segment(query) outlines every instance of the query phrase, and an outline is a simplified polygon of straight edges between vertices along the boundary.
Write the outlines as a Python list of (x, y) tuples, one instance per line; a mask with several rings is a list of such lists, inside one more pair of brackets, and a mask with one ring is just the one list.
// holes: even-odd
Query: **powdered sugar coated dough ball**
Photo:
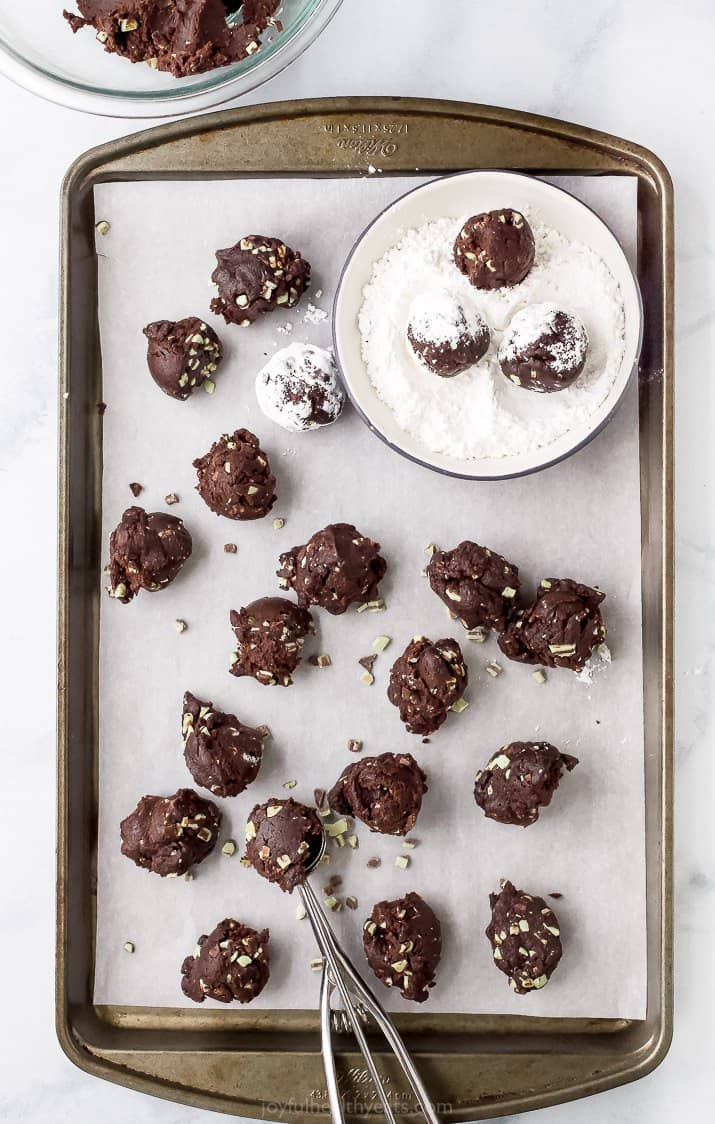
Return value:
[(477, 363), (487, 351), (491, 338), (486, 322), (475, 311), (466, 309), (455, 294), (445, 289), (420, 294), (411, 302), (407, 332), (408, 341), (417, 358), (434, 373), (442, 377), (453, 377)]
[(256, 394), (260, 408), (268, 418), (288, 431), (299, 432), (327, 425), (337, 420), (343, 410), (345, 399), (331, 352), (312, 345), (296, 342), (276, 353), (260, 371), (256, 379)]
[(498, 359), (502, 372), (517, 386), (543, 393), (559, 391), (571, 385), (583, 371), (588, 349), (588, 337), (584, 325), (576, 314), (565, 310), (551, 302), (528, 305), (514, 315), (499, 347)]

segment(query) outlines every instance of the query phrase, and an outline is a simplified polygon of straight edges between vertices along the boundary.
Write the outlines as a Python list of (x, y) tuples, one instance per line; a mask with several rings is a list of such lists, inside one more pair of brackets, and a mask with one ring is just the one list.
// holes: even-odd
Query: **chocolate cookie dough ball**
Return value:
[(217, 710), (211, 702), (203, 701), (186, 691), (183, 702), (182, 731), (186, 764), (196, 784), (211, 791), (215, 796), (228, 797), (237, 795), (256, 779), (261, 765), (263, 746), (262, 738), (258, 730), (245, 725), (233, 714)]
[(498, 351), (498, 359), (502, 372), (517, 386), (541, 393), (557, 392), (571, 385), (583, 371), (587, 356), (588, 338), (584, 325), (574, 313), (561, 309), (553, 303), (542, 303), (528, 306), (515, 314), (505, 333)]
[(399, 989), (405, 999), (420, 1003), (425, 1001), (436, 980), (436, 972), (441, 956), (441, 924), (435, 913), (419, 894), (411, 892), (400, 899), (377, 902), (363, 928), (363, 946), (368, 963), (378, 979), (387, 986)]
[(450, 639), (441, 639), (434, 643), (424, 637), (415, 637), (392, 667), (387, 695), (390, 702), (397, 707), (408, 732), (425, 736), (435, 732), (444, 722), (451, 707), (461, 699), (468, 682), (468, 675), (459, 643)]
[(288, 431), (299, 432), (328, 425), (337, 420), (343, 410), (345, 399), (331, 352), (315, 346), (296, 342), (274, 354), (258, 374), (255, 386), (259, 406), (267, 417)]
[(407, 335), (410, 346), (417, 357), (430, 371), (442, 377), (453, 377), (479, 362), (489, 348), (490, 334), (487, 324), (475, 311), (467, 310), (455, 295), (446, 290), (436, 292), (421, 294), (414, 299), (410, 308)]
[(330, 525), (315, 533), (305, 545), (296, 547), (280, 556), (281, 568), (277, 571), (282, 589), (294, 589), (300, 606), (318, 605), (334, 615), (341, 615), (352, 603), (363, 604), (378, 598), (378, 584), (384, 576), (387, 566), (385, 559), (379, 555), (380, 545), (361, 533), (351, 524), (340, 523)]
[(553, 579), (542, 580), (534, 604), (519, 612), (499, 638), (499, 647), (508, 658), (523, 663), (565, 668), (578, 672), (582, 670), (595, 648), (605, 640), (606, 632), (599, 606), (606, 596), (601, 591), (568, 579)]
[(578, 763), (578, 758), (562, 753), (549, 742), (514, 742), (501, 748), (475, 776), (474, 799), (487, 817), (501, 823), (527, 827), (538, 819), (540, 808), (549, 804), (565, 770), (571, 771)]
[(192, 552), (192, 538), (180, 518), (161, 512), (148, 513), (140, 507), (134, 505), (125, 511), (120, 522), (110, 536), (108, 569), (110, 584), (109, 595), (126, 604), (142, 589), (153, 592), (163, 589), (174, 579)]
[(492, 945), (494, 964), (509, 977), (509, 986), (518, 994), (525, 994), (544, 987), (561, 959), (562, 949), (559, 924), (555, 915), (543, 898), (518, 890), (507, 880), (502, 880), (500, 894), (490, 894), (491, 920), (486, 930), (486, 935)]
[(186, 400), (196, 388), (203, 385), (209, 380), (208, 389), (213, 389), (212, 378), (222, 358), (223, 350), (219, 338), (213, 329), (197, 317), (189, 317), (176, 322), (163, 320), (150, 323), (142, 330), (148, 341), (147, 352), (147, 363), (152, 377), (161, 390), (175, 399)]
[(262, 315), (276, 308), (290, 309), (297, 304), (310, 282), (311, 268), (309, 263), (279, 239), (260, 235), (250, 235), (243, 238), (231, 248), (216, 250), (217, 266), (210, 277), (218, 290), (218, 296), (211, 301), (211, 310), (223, 316), (227, 322), (247, 327)]
[(120, 823), (121, 853), (132, 860), (137, 865), (165, 877), (179, 875), (203, 861), (215, 848), (222, 815), (214, 802), (203, 798), (191, 789), (183, 788), (170, 797), (148, 795), (141, 798), (135, 810)]
[(328, 804), (334, 813), (356, 817), (368, 826), (371, 831), (391, 835), (407, 835), (413, 828), (420, 810), (423, 796), (427, 789), (425, 774), (410, 754), (396, 754), (387, 752), (375, 757), (366, 757), (346, 767), (328, 796)]
[(238, 611), (231, 610), (230, 621), (236, 636), (236, 648), (232, 656), (230, 672), (237, 677), (250, 676), (265, 685), (289, 686), (293, 682), (292, 674), (300, 663), (305, 637), (315, 631), (310, 613), (287, 599), (278, 597), (269, 597), (256, 600)]
[(220, 922), (210, 934), (200, 936), (193, 954), (185, 959), (182, 965), (182, 990), (187, 997), (200, 1004), (206, 998), (226, 1003), (234, 1002), (249, 1003), (260, 994), (269, 978), (268, 929), (258, 931), (230, 918)]
[(495, 552), (466, 539), (452, 550), (435, 552), (427, 567), (427, 574), (431, 588), (467, 629), (481, 627), (501, 632), (515, 613), (520, 582), (517, 567)]
[(276, 480), (271, 471), (268, 458), (261, 448), (258, 438), (247, 429), (240, 429), (231, 434), (223, 434), (218, 441), (213, 443), (209, 452), (193, 462), (198, 478), (197, 490), (210, 509), (217, 514), (236, 520), (251, 520), (264, 517), (272, 508), (276, 499), (275, 488)]
[(533, 265), (535, 253), (534, 237), (528, 222), (520, 212), (512, 209), (500, 209), (474, 215), (467, 220), (454, 242), (454, 260), (458, 268), (469, 280), (472, 285), (479, 289), (492, 290), (515, 285), (524, 280)]
[(244, 858), (256, 871), (270, 882), (276, 882), (283, 891), (290, 892), (305, 881), (307, 874), (317, 859), (323, 847), (323, 830), (319, 817), (314, 809), (293, 800), (273, 797), (264, 804), (256, 805), (250, 815), (246, 828), (246, 852)]

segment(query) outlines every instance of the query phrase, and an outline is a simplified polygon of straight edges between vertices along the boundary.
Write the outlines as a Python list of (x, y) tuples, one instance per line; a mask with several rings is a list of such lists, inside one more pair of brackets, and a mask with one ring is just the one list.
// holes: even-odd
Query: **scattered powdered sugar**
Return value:
[(339, 417), (344, 405), (345, 395), (339, 382), (332, 352), (312, 345), (296, 341), (273, 355), (259, 372), (256, 378), (255, 390), (259, 406), (268, 418), (289, 431), (300, 432), (330, 423)]
[(567, 309), (563, 309), (551, 301), (528, 305), (515, 314), (502, 340), (498, 353), (499, 360), (511, 361), (516, 359), (529, 347), (537, 343), (545, 336), (554, 335), (557, 331), (557, 316), (560, 312), (568, 317), (559, 338), (549, 341), (544, 350), (548, 355), (550, 363), (556, 372), (571, 371), (582, 361), (588, 346), (588, 335), (581, 321)]
[[(431, 451), (469, 459), (510, 456), (547, 446), (572, 428), (586, 424), (607, 396), (620, 367), (624, 350), (625, 313), (619, 286), (603, 260), (588, 245), (568, 241), (561, 233), (528, 214), (536, 245), (535, 265), (521, 284), (492, 291), (476, 290), (453, 264), (453, 241), (465, 220), (441, 218), (404, 232), (399, 242), (374, 264), (371, 281), (365, 286), (359, 320), (364, 361), (376, 393), (393, 412), (399, 426)], [(588, 332), (589, 348), (583, 372), (572, 385), (554, 394), (537, 394), (514, 385), (501, 373), (496, 353), (513, 316), (530, 305), (546, 303), (576, 314)], [(445, 288), (469, 315), (480, 315), (491, 329), (491, 344), (482, 361), (454, 378), (442, 379), (427, 370), (414, 355), (405, 334), (417, 295), (440, 300)]]
[(607, 668), (612, 663), (612, 656), (609, 648), (606, 643), (601, 643), (594, 650), (584, 666), (575, 676), (578, 681), (587, 684), (591, 684), (595, 676)]
[(327, 312), (312, 303), (308, 303), (306, 312), (303, 317), (304, 322), (312, 324), (319, 324), (327, 320), (328, 316)]
[(458, 346), (466, 331), (473, 335), (477, 333), (479, 324), (474, 309), (464, 309), (459, 300), (447, 288), (428, 292), (421, 292), (415, 297), (410, 306), (408, 320), (414, 338), (430, 343), (448, 346), (454, 350)]

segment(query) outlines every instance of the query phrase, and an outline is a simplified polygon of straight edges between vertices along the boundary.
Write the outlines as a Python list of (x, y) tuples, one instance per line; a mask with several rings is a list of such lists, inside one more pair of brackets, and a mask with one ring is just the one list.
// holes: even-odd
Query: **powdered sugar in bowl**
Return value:
[[(642, 333), (642, 310), (638, 285), (620, 244), (605, 223), (581, 201), (553, 185), (514, 172), (466, 172), (430, 182), (400, 198), (366, 229), (348, 258), (335, 299), (333, 325), (335, 355), (349, 396), (366, 423), (382, 440), (406, 457), (444, 473), (475, 479), (501, 479), (537, 471), (574, 453), (605, 426), (622, 398), (637, 363)], [(535, 242), (534, 266), (519, 284), (478, 289), (454, 262), (453, 244), (467, 217), (503, 208), (527, 219)], [(440, 370), (442, 345), (425, 350), (424, 335), (429, 326), (430, 293), (435, 301), (434, 330), (448, 338), (442, 321), (452, 307), (461, 326), (481, 324), (489, 343), (476, 349), (452, 371)], [(549, 333), (560, 325), (567, 335), (534, 353), (534, 333), (541, 317)], [(511, 325), (523, 328), (510, 336), (528, 347), (521, 368), (509, 342)], [(409, 327), (419, 309), (418, 331)]]

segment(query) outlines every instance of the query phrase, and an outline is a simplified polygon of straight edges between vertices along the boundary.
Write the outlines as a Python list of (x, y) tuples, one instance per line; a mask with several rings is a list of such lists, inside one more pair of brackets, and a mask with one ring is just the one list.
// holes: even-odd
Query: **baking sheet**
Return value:
[[(315, 953), (308, 922), (294, 919), (297, 902), (217, 850), (188, 881), (150, 876), (119, 855), (118, 823), (144, 793), (166, 794), (192, 782), (181, 753), (181, 698), (186, 689), (273, 731), (258, 780), (240, 797), (222, 801), (224, 838), (240, 840), (252, 804), (283, 792), (284, 780), (299, 782), (289, 795), (309, 801), (314, 787), (329, 787), (352, 757), (346, 740), (362, 738), (365, 753), (410, 750), (426, 770), (430, 788), (413, 835), (419, 840), (406, 871), (393, 866), (401, 841), (373, 835), (358, 823), (359, 850), (342, 849), (313, 876), (317, 885), (340, 873), (343, 893), (359, 898), (359, 911), (331, 915), (331, 922), (360, 966), (360, 925), (377, 899), (420, 891), (443, 919), (444, 952), (437, 983), (425, 1010), (641, 1019), (645, 1015), (646, 969), (639, 479), (636, 388), (632, 387), (615, 419), (590, 446), (562, 464), (525, 480), (478, 483), (440, 477), (399, 457), (374, 438), (349, 408), (336, 426), (304, 435), (287, 434), (263, 417), (254, 399), (253, 377), (267, 355), (294, 339), (329, 345), (329, 321), (305, 323), (307, 302), (243, 331), (207, 315), (214, 250), (249, 232), (278, 233), (313, 262), (312, 301), (328, 312), (340, 267), (356, 235), (389, 202), (420, 180), (367, 179), (119, 183), (96, 188), (96, 215), (112, 225), (98, 240), (104, 400), (103, 540), (132, 501), (157, 510), (172, 490), (194, 539), (194, 555), (178, 579), (158, 596), (143, 594), (127, 607), (103, 597), (101, 619), (98, 898), (95, 1003), (193, 1007), (180, 990), (180, 965), (199, 937), (227, 915), (271, 930), (271, 980), (253, 1008), (307, 1008), (317, 1002), (318, 979), (308, 966)], [(554, 670), (540, 687), (527, 668), (506, 662), (494, 644), (470, 645), (421, 576), (428, 542), (451, 546), (467, 536), (491, 546), (518, 563), (529, 593), (542, 576), (572, 576), (608, 591), (604, 609), (614, 664), (589, 685)], [(331, 668), (301, 667), (292, 688), (280, 691), (229, 676), (229, 609), (276, 590), (277, 554), (338, 519), (349, 521), (381, 542), (390, 569), (382, 587), (388, 610), (333, 618), (316, 610), (319, 634), (311, 650), (330, 653)], [(556, 893), (565, 957), (546, 989), (524, 998), (512, 995), (482, 933), (489, 917), (488, 896), (502, 876), (537, 894)], [(415, 633), (460, 640), (470, 671), (469, 710), (450, 718), (428, 745), (406, 733), (385, 695), (389, 665)], [(581, 758), (540, 820), (526, 831), (487, 821), (472, 800), (473, 775), (500, 743), (542, 738)], [(245, 425), (259, 435), (278, 479), (278, 502), (268, 519), (244, 525), (215, 517), (195, 493), (192, 463), (222, 431)], [(157, 390), (146, 370), (142, 326), (151, 319), (205, 314), (227, 346), (215, 393), (176, 403)], [(607, 218), (633, 261), (636, 241), (635, 179), (557, 179)], [(380, 633), (394, 640), (377, 662), (375, 686), (362, 686), (357, 661)], [(417, 1011), (396, 993), (380, 987), (380, 997), (393, 1009)], [(491, 658), (505, 668), (497, 680), (483, 670)], [(146, 486), (137, 502), (128, 489), (131, 480)], [(224, 554), (224, 542), (237, 542), (238, 555)], [(186, 619), (188, 631), (177, 634), (174, 619)], [(365, 867), (372, 856), (383, 858), (379, 870)], [(273, 516), (286, 518), (283, 530), (273, 530)]]

